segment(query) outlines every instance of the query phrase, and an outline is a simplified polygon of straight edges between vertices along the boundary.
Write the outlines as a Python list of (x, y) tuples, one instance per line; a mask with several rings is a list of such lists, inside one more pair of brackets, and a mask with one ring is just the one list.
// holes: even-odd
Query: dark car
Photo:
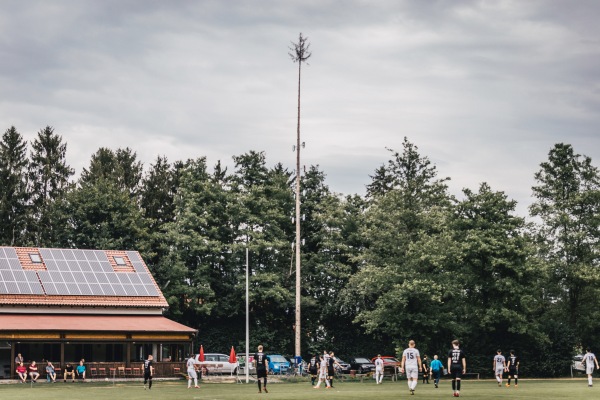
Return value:
[(339, 371), (342, 373), (347, 374), (350, 372), (351, 368), (350, 364), (342, 360), (336, 356), (334, 356), (334, 359), (340, 367), (339, 366)]
[(351, 357), (349, 360), (350, 365), (352, 370), (356, 370), (359, 374), (371, 372), (375, 370), (375, 366), (368, 358), (364, 357)]

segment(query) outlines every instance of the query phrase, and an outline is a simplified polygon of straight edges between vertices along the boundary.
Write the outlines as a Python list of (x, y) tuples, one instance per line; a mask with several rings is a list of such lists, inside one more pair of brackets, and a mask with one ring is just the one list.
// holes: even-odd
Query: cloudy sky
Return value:
[(288, 57), (288, 47), (301, 31), (311, 43), (310, 65), (303, 67), (302, 116), (303, 165), (319, 164), (332, 191), (363, 194), (373, 171), (390, 157), (385, 147), (400, 150), (405, 135), (438, 167), (440, 177), (451, 177), (450, 190), (458, 196), (464, 186), (475, 190), (482, 181), (519, 202), (518, 212), (525, 215), (531, 199), (532, 176), (555, 143), (568, 142), (600, 166), (600, 23), (600, 2), (592, 0), (432, 1), (425, 0), (305, 1), (171, 1), (1, 0), (0, 7), (0, 119), (2, 132), (13, 125), (30, 141), (43, 126), (52, 125), (68, 144), (67, 161), (80, 173), (98, 147), (131, 147), (146, 165), (163, 154), (171, 161), (206, 156), (210, 166), (220, 160), (231, 166), (231, 157), (252, 150), (265, 151), (269, 165), (279, 162), (293, 170), (295, 163), (297, 65)]

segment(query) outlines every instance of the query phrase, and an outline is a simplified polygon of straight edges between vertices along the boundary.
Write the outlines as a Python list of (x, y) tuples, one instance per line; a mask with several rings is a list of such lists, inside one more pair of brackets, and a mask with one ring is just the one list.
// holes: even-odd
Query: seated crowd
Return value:
[[(36, 361), (32, 360), (28, 366), (26, 367), (22, 356), (19, 353), (15, 360), (17, 377), (19, 378), (19, 383), (26, 383), (27, 379), (30, 378), (31, 383), (36, 383), (40, 376), (40, 375)], [(75, 368), (71, 363), (66, 363), (63, 373), (63, 381), (65, 382), (70, 378), (73, 383), (76, 377), (82, 379), (82, 381), (86, 381), (86, 367), (84, 364), (84, 360), (81, 360)], [(56, 383), (57, 375), (56, 369), (50, 360), (48, 361), (45, 369), (47, 382)]]

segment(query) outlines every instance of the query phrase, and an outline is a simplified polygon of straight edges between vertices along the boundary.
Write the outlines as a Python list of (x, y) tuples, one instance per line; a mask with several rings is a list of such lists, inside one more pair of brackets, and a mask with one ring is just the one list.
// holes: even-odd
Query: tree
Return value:
[(62, 137), (54, 133), (54, 129), (49, 126), (40, 131), (32, 146), (33, 149), (29, 166), (29, 180), (33, 217), (28, 230), (32, 235), (32, 240), (36, 245), (41, 247), (51, 245), (55, 239), (55, 230), (58, 226), (49, 212), (54, 202), (61, 198), (69, 188), (69, 179), (75, 171), (66, 163), (66, 154), (67, 144), (62, 142)]
[[(538, 230), (539, 255), (549, 264), (556, 289), (554, 302), (564, 307), (564, 313), (572, 329), (581, 340), (586, 341), (594, 337), (597, 341), (600, 328), (598, 321), (598, 306), (600, 302), (600, 294), (598, 288), (600, 281), (600, 176), (590, 157), (577, 155), (571, 145), (559, 143), (550, 150), (548, 160), (540, 164), (541, 169), (534, 175), (537, 183), (532, 189), (536, 201), (530, 208), (531, 215), (541, 220)], [(589, 319), (595, 316), (594, 320)]]
[(3, 182), (0, 186), (0, 244), (11, 246), (26, 244), (26, 231), (28, 216), (28, 202), (29, 196), (27, 188), (27, 170), (28, 166), (27, 151), (27, 144), (13, 125), (4, 134), (0, 143), (0, 182)]
[(105, 148), (100, 148), (92, 157), (89, 168), (82, 171), (81, 178), (81, 183), (93, 183), (100, 179), (105, 179), (113, 181), (120, 189), (128, 192), (131, 197), (137, 200), (139, 194), (142, 177), (143, 167), (142, 163), (136, 160), (136, 153), (129, 148), (119, 149), (115, 151)]

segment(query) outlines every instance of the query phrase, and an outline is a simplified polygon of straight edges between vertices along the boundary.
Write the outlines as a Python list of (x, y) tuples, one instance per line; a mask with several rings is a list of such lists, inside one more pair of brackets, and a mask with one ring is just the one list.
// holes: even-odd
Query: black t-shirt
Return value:
[(74, 367), (71, 365), (65, 367), (65, 372), (69, 372), (70, 373), (74, 371)]
[(334, 369), (334, 365), (335, 361), (333, 357), (329, 357), (328, 362), (328, 369), (329, 371), (333, 371)]
[(148, 374), (150, 373), (153, 362), (152, 360), (145, 360), (144, 363), (144, 373)]
[(309, 371), (317, 371), (318, 369), (318, 363), (315, 357), (311, 358), (309, 366)]
[(462, 349), (451, 349), (448, 354), (448, 358), (452, 359), (451, 360), (451, 368), (458, 367), (462, 368), (462, 360), (465, 359), (465, 355)]
[(266, 357), (266, 356), (263, 352), (258, 352), (254, 354), (254, 359), (256, 363), (256, 368), (259, 369), (266, 369), (265, 363)]
[(510, 369), (517, 369), (519, 361), (520, 361), (518, 356), (514, 355), (510, 355), (509, 358), (510, 365), (509, 366)]

